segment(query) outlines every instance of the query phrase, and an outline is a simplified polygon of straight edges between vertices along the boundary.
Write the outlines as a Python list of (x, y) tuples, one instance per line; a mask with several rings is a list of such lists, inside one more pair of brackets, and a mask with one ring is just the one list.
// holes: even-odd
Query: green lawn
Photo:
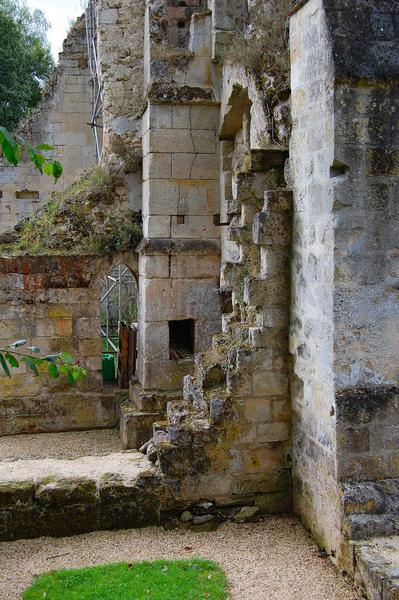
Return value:
[(31, 587), (24, 592), (22, 600), (172, 600), (224, 600), (228, 598), (226, 577), (218, 565), (210, 561), (199, 559), (171, 561), (160, 560), (151, 562), (120, 563), (98, 566), (75, 570), (59, 570), (37, 577)]

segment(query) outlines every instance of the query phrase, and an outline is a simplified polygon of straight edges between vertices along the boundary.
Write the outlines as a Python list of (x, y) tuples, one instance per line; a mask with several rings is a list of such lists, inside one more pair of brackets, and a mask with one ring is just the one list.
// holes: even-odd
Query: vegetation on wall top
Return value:
[(96, 166), (62, 193), (53, 193), (40, 211), (33, 216), (24, 220), (11, 230), (0, 235), (0, 253), (8, 255), (47, 255), (51, 254), (106, 255), (136, 247), (142, 237), (142, 232), (140, 215), (128, 209), (123, 171), (116, 168)]
[(266, 96), (277, 101), (289, 88), (289, 63), (288, 36), (288, 17), (289, 3), (282, 0), (256, 0), (250, 10), (249, 23), (244, 32), (235, 36), (231, 44), (226, 48), (222, 58), (226, 61), (241, 64), (254, 78), (257, 83), (263, 90)]

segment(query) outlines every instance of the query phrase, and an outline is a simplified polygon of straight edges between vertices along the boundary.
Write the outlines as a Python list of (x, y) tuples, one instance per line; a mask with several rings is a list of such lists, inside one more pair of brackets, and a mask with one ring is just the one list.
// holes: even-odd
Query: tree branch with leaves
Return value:
[(0, 347), (0, 364), (6, 376), (11, 377), (12, 370), (19, 368), (23, 363), (37, 376), (42, 372), (47, 372), (52, 378), (57, 379), (62, 375), (66, 376), (68, 383), (72, 384), (81, 380), (87, 375), (87, 371), (82, 367), (73, 363), (73, 357), (67, 352), (62, 352), (55, 354), (41, 355), (40, 348), (33, 346), (26, 347), (27, 352), (20, 349), (26, 346), (26, 340), (22, 339), (4, 347)]
[(18, 136), (14, 137), (5, 127), (0, 126), (0, 155), (4, 156), (8, 163), (14, 166), (18, 165), (24, 155), (32, 162), (37, 170), (42, 174), (54, 177), (55, 182), (61, 177), (63, 170), (61, 162), (44, 154), (55, 149), (47, 144), (40, 144), (33, 146), (26, 140)]

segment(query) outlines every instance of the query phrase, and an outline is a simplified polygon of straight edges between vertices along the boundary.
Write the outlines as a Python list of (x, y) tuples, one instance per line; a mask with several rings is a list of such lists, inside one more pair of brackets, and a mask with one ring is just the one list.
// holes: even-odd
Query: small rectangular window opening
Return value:
[(35, 199), (39, 199), (39, 192), (37, 191), (23, 190), (16, 192), (16, 198), (19, 199), (28, 199), (30, 200)]
[(183, 215), (177, 215), (176, 220), (177, 224), (180, 225), (185, 223), (185, 216)]
[(195, 341), (195, 321), (192, 319), (185, 319), (187, 320), (169, 321), (169, 348), (170, 360), (182, 360), (186, 358), (190, 358), (194, 355)]
[(221, 291), (220, 293), (221, 305), (221, 310), (222, 314), (230, 314), (233, 312), (232, 293), (231, 291)]

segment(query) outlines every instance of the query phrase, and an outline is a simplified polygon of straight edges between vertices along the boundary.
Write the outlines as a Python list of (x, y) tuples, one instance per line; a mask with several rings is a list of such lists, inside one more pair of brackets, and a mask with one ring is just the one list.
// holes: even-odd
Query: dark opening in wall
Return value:
[(185, 216), (183, 215), (177, 215), (176, 219), (176, 223), (179, 225), (184, 224), (185, 222)]
[(177, 26), (180, 30), (181, 29), (186, 27), (186, 20), (184, 19), (179, 19), (177, 22)]
[(189, 358), (194, 355), (195, 341), (195, 321), (192, 319), (185, 319), (187, 320), (169, 321), (169, 344), (170, 360), (181, 360), (185, 358)]
[(0, 198), (4, 197), (3, 196), (3, 193), (0, 189)]
[(333, 164), (330, 168), (330, 178), (333, 178), (345, 176), (349, 170), (349, 166), (338, 160), (334, 160)]
[(26, 190), (16, 191), (16, 198), (19, 199), (39, 199), (39, 192), (37, 191)]
[(231, 314), (233, 311), (232, 295), (232, 291), (230, 290), (222, 290), (221, 292), (220, 290), (221, 310), (222, 314)]

